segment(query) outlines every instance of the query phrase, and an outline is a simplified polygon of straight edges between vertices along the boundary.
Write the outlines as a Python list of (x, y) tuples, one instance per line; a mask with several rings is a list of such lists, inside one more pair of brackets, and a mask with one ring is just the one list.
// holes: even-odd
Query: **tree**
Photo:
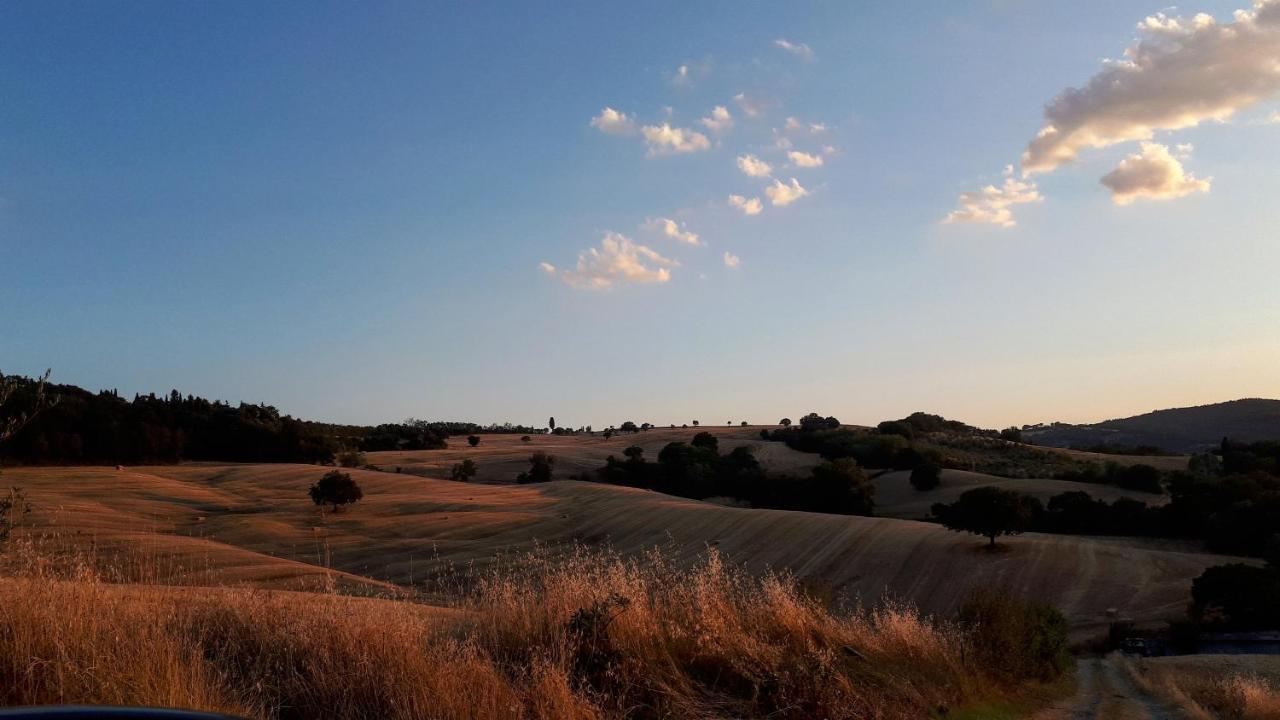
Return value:
[(335, 470), (327, 473), (315, 484), (310, 487), (309, 494), (313, 502), (317, 505), (331, 504), (335, 513), (339, 506), (354, 503), (363, 498), (362, 490), (349, 474)]
[(553, 434), (557, 428), (554, 416), (550, 416), (548, 422), (548, 428)]
[(695, 420), (692, 421), (692, 423), (694, 427), (698, 427), (700, 423), (699, 422), (699, 421), (695, 419)]
[(465, 459), (460, 463), (454, 464), (451, 469), (450, 478), (455, 481), (466, 482), (476, 475), (477, 471), (477, 464), (471, 459)]
[(792, 423), (791, 419), (783, 417), (779, 422), (780, 425), (784, 427), (790, 427)]
[(639, 463), (644, 462), (643, 456), (644, 452), (642, 447), (633, 445), (624, 449), (623, 454), (628, 458), (628, 462), (635, 463)]
[(517, 482), (522, 484), (546, 482), (552, 480), (555, 458), (543, 452), (539, 451), (532, 454), (530, 458), (530, 471), (520, 473), (517, 477)]
[(925, 461), (916, 465), (911, 471), (910, 480), (911, 485), (918, 491), (926, 491), (934, 489), (940, 485), (940, 476), (941, 468), (936, 463)]
[(620, 432), (625, 432), (634, 433), (639, 431), (637, 424), (632, 421), (625, 421), (618, 428)]
[(608, 428), (602, 432), (602, 436), (603, 434), (604, 439), (608, 440), (613, 436), (614, 432), (613, 428)]
[(471, 447), (476, 447), (480, 442), (481, 438), (477, 435), (470, 435), (467, 437), (467, 441)]
[(744, 420), (739, 424), (743, 427), (747, 427), (748, 426), (748, 422)]
[(986, 537), (990, 540), (989, 547), (995, 547), (997, 536), (1019, 534), (1031, 528), (1043, 508), (1037, 499), (1012, 491), (990, 486), (985, 486), (966, 491), (952, 504), (937, 504), (932, 507), (933, 513), (949, 530), (968, 532)]
[(708, 432), (704, 431), (696, 434), (690, 442), (690, 445), (694, 447), (709, 449), (714, 451), (718, 451), (718, 439)]
[(42, 411), (58, 404), (59, 397), (50, 397), (46, 395), (47, 382), (52, 370), (47, 370), (35, 383), (34, 399), (27, 411), (7, 410), (5, 406), (18, 389), (18, 381), (8, 379), (0, 372), (0, 443), (4, 442)]
[(1001, 439), (1010, 442), (1019, 443), (1023, 442), (1021, 429), (1015, 426), (1011, 426), (1000, 431), (999, 435)]
[(816, 511), (869, 516), (873, 514), (874, 504), (874, 485), (855, 461), (849, 458), (843, 458), (818, 464), (812, 471), (813, 491), (811, 501)]

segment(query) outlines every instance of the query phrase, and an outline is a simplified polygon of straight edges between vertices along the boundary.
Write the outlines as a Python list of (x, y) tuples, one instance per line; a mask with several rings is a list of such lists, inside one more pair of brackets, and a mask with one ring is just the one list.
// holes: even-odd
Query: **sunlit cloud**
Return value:
[(948, 214), (943, 222), (947, 224), (960, 223), (969, 223), (992, 224), (1004, 227), (1012, 227), (1017, 225), (1011, 208), (1016, 205), (1040, 201), (1041, 197), (1034, 182), (1014, 177), (1012, 166), (1007, 166), (1004, 172), (1004, 181), (1001, 186), (987, 185), (978, 191), (961, 193), (957, 209)]
[(709, 130), (718, 133), (726, 131), (733, 127), (734, 121), (732, 116), (726, 107), (722, 106), (716, 106), (708, 117), (705, 117), (700, 120), (701, 124)]
[(725, 266), (729, 268), (737, 268), (740, 264), (740, 259), (738, 256), (734, 255), (727, 251), (723, 252), (723, 261)]
[(670, 268), (679, 266), (679, 262), (665, 257), (646, 246), (637, 244), (625, 236), (614, 232), (606, 232), (598, 248), (593, 247), (580, 252), (575, 268), (562, 270), (547, 262), (540, 263), (540, 269), (545, 273), (562, 281), (571, 287), (594, 290), (605, 290), (624, 285), (663, 283), (670, 281)]
[(633, 118), (610, 107), (605, 107), (600, 114), (591, 119), (590, 126), (595, 128), (604, 133), (618, 135), (626, 135), (635, 134), (637, 127)]
[(752, 118), (760, 116), (764, 111), (766, 107), (764, 101), (754, 98), (748, 96), (744, 93), (740, 93), (734, 96), (734, 100), (745, 115)]
[(1051, 101), (1045, 111), (1046, 122), (1021, 158), (1024, 173), (1047, 172), (1076, 159), (1082, 150), (1132, 141), (1150, 140), (1157, 131), (1190, 128), (1208, 121), (1227, 121), (1239, 111), (1280, 94), (1280, 0), (1258, 0), (1252, 10), (1236, 11), (1233, 22), (1219, 23), (1204, 13), (1188, 18), (1153, 15), (1139, 23), (1140, 39), (1126, 50), (1122, 59), (1109, 61), (1083, 87), (1067, 89)]
[(772, 171), (771, 165), (767, 162), (752, 154), (748, 154), (737, 157), (736, 162), (739, 169), (747, 176), (757, 178), (769, 177)]
[(790, 184), (786, 184), (775, 178), (773, 184), (765, 188), (765, 193), (773, 206), (784, 207), (809, 194), (809, 191), (800, 184), (797, 179), (792, 178)]
[(686, 64), (681, 64), (672, 76), (672, 83), (679, 86), (686, 86), (692, 83), (692, 79), (689, 66)]
[(698, 234), (688, 230), (684, 225), (668, 217), (649, 218), (644, 225), (647, 229), (659, 232), (667, 237), (689, 245), (701, 245), (700, 239)]
[(752, 216), (760, 214), (763, 209), (763, 205), (761, 201), (758, 197), (747, 198), (737, 194), (728, 196), (728, 201), (729, 205), (738, 209), (748, 216)]
[[(1171, 154), (1166, 146), (1150, 142), (1142, 142), (1140, 153), (1128, 155), (1114, 170), (1103, 177), (1100, 182), (1111, 191), (1113, 201), (1119, 205), (1127, 205), (1139, 199), (1164, 200), (1179, 198), (1194, 193), (1210, 191), (1211, 179), (1201, 180), (1186, 172), (1178, 157)], [(1179, 146), (1178, 150), (1184, 158), (1191, 150), (1190, 146)]]
[(803, 132), (811, 134), (819, 134), (824, 132), (828, 129), (825, 123), (817, 122), (806, 122), (795, 116), (790, 116), (785, 119), (784, 129), (789, 132)]
[(820, 155), (816, 155), (798, 151), (788, 151), (787, 156), (793, 165), (802, 168), (813, 168), (822, 166), (824, 163), (824, 158)]
[(645, 126), (641, 128), (641, 132), (648, 147), (650, 156), (673, 154), (683, 154), (704, 151), (710, 148), (710, 142), (704, 134), (686, 128), (674, 127), (665, 122), (659, 126)]
[(814, 54), (811, 48), (806, 44), (793, 42), (786, 39), (776, 39), (773, 44), (777, 47), (807, 62), (814, 60)]

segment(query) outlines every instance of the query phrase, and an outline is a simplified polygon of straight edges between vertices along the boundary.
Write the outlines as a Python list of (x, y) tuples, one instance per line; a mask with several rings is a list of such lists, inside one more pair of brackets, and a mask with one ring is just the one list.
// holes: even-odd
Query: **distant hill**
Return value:
[(1084, 425), (1056, 424), (1026, 429), (1023, 434), (1026, 439), (1036, 444), (1054, 447), (1086, 447), (1099, 445), (1154, 446), (1170, 452), (1189, 453), (1200, 452), (1218, 445), (1224, 436), (1239, 441), (1280, 440), (1280, 400), (1252, 398), (1193, 407), (1162, 410), (1132, 417)]

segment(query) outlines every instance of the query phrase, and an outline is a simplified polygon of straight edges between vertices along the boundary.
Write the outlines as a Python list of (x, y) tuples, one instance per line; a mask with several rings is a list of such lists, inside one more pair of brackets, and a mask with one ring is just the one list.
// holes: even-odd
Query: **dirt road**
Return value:
[(1066, 699), (1035, 715), (1032, 720), (1187, 720), (1188, 716), (1177, 709), (1167, 707), (1140, 689), (1131, 681), (1118, 656), (1112, 655), (1104, 658), (1084, 658), (1077, 662), (1078, 691), (1074, 697)]

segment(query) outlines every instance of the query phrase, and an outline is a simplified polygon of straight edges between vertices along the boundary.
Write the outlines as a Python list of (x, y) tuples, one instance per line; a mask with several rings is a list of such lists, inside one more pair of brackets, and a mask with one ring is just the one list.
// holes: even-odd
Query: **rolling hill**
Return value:
[(497, 554), (574, 544), (607, 545), (630, 555), (658, 546), (677, 558), (692, 559), (711, 546), (750, 569), (787, 569), (810, 583), (871, 601), (885, 595), (910, 600), (929, 612), (952, 610), (970, 586), (1006, 585), (1014, 593), (1049, 600), (1064, 610), (1077, 630), (1101, 627), (1116, 614), (1146, 621), (1178, 615), (1185, 606), (1191, 580), (1208, 566), (1228, 562), (1228, 558), (1118, 539), (1028, 535), (1002, 541), (1006, 552), (983, 552), (983, 541), (916, 521), (725, 507), (626, 488), (571, 481), (525, 486), (467, 484), (386, 472), (352, 470), (366, 492), (363, 502), (338, 514), (321, 513), (306, 499), (306, 489), (324, 470), (312, 465), (190, 465), (136, 468), (22, 468), (6, 471), (5, 481), (25, 488), (35, 508), (26, 533), (53, 536), (117, 565), (151, 568), (171, 584), (311, 589), (331, 581), (358, 593), (392, 594), (451, 568), (490, 561)]
[(1023, 437), (1038, 445), (1061, 447), (1085, 447), (1106, 444), (1131, 446), (1148, 445), (1174, 452), (1187, 453), (1203, 452), (1218, 445), (1224, 436), (1239, 441), (1280, 440), (1280, 400), (1254, 398), (1192, 407), (1161, 410), (1132, 417), (1081, 425), (1055, 424), (1023, 431)]

